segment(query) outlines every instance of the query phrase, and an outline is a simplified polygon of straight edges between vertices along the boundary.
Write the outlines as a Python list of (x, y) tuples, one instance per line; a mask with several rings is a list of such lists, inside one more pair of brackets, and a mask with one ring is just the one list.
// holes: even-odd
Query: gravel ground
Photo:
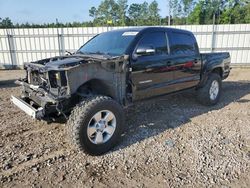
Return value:
[(250, 187), (250, 69), (234, 69), (228, 79), (224, 81), (222, 98), (218, 105), (211, 107), (205, 107), (196, 102), (195, 95), (193, 91), (167, 96), (143, 103), (130, 108), (126, 112), (127, 119), (126, 130), (119, 145), (107, 154), (97, 157), (89, 156), (83, 153), (79, 153), (70, 147), (65, 130), (65, 124), (55, 123), (48, 124), (42, 121), (33, 120), (11, 104), (9, 99), (11, 95), (18, 95), (20, 89), (12, 81), (23, 75), (23, 71), (0, 71), (0, 187), (80, 187), (216, 187)]

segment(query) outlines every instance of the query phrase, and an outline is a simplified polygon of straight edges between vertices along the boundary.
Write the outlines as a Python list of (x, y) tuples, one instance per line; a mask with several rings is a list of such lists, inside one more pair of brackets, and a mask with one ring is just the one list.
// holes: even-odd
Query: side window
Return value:
[(157, 55), (158, 54), (168, 54), (168, 50), (166, 37), (165, 32), (152, 32), (154, 33), (149, 33), (145, 34), (141, 40), (139, 41), (137, 49), (138, 48), (146, 48), (151, 47), (155, 49)]
[(193, 37), (189, 34), (178, 32), (172, 32), (171, 39), (171, 54), (176, 55), (186, 55), (195, 54), (196, 52), (195, 45), (195, 41)]

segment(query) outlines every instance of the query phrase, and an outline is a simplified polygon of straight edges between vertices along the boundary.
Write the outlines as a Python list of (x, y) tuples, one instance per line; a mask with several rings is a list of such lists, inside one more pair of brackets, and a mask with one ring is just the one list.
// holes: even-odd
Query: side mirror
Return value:
[(156, 51), (155, 50), (153, 47), (140, 47), (136, 50), (136, 54), (139, 55), (144, 56), (148, 55), (152, 55), (155, 54)]

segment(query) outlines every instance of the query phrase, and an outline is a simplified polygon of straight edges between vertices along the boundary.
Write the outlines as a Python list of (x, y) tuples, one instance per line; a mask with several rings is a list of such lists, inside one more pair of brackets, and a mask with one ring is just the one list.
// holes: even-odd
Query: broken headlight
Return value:
[(49, 71), (49, 79), (51, 88), (55, 88), (60, 87), (68, 85), (67, 84), (66, 76), (64, 71)]

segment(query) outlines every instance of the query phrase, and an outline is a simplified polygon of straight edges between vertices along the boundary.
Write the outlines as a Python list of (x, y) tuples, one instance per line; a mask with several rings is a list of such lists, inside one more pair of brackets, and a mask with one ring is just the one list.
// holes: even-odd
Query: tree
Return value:
[[(135, 25), (152, 25), (157, 24), (157, 21), (155, 22), (154, 20), (160, 20), (158, 4), (156, 1), (153, 1), (150, 5), (150, 10), (148, 4), (145, 0), (142, 4), (139, 4), (135, 3), (131, 4), (128, 10), (128, 15), (130, 20), (130, 24)], [(153, 23), (152, 21), (153, 20)]]
[[(71, 27), (102, 26), (107, 25), (107, 21), (112, 21), (112, 25), (118, 26), (133, 25), (158, 25), (159, 23), (168, 24), (168, 17), (162, 19), (159, 14), (159, 7), (157, 0), (153, 0), (149, 5), (145, 0), (143, 3), (134, 3), (128, 6), (128, 0), (103, 0), (98, 7), (91, 7), (89, 11), (89, 16), (93, 18), (93, 21), (85, 22), (57, 23), (31, 24), (29, 22), (13, 24), (10, 18), (0, 18), (0, 28), (28, 28), (63, 27)], [(187, 24), (212, 24), (214, 19), (216, 24), (229, 24), (250, 23), (250, 4), (249, 0), (170, 0), (171, 22), (176, 25)]]
[(194, 4), (194, 0), (182, 0), (183, 7), (183, 11), (184, 17), (187, 17), (189, 15), (193, 8)]
[(204, 1), (199, 1), (196, 5), (192, 12), (189, 15), (187, 21), (188, 24), (204, 24), (204, 14), (203, 14), (205, 3)]
[(246, 23), (250, 23), (249, 16), (250, 18), (250, 7), (248, 1), (246, 0), (238, 1), (240, 0), (231, 0), (227, 2), (226, 2), (220, 18), (219, 23), (223, 24), (227, 24)]
[(141, 12), (141, 5), (136, 3), (132, 3), (134, 4), (131, 4), (128, 10), (128, 12), (130, 20), (132, 20), (132, 24), (134, 25), (138, 25), (139, 21), (138, 21), (141, 15), (140, 16)]
[(212, 24), (213, 22), (217, 23), (221, 22), (219, 21), (221, 16), (221, 15), (225, 8), (227, 1), (221, 0), (200, 0), (195, 6), (193, 10), (189, 14), (187, 21), (188, 24)]
[(246, 23), (245, 16), (245, 11), (246, 11), (245, 7), (243, 7), (239, 4), (235, 4), (234, 8), (231, 10), (229, 16), (230, 14), (230, 22), (231, 24)]
[(181, 3), (179, 0), (170, 0), (170, 4), (171, 14), (173, 17), (174, 18), (181, 17), (182, 10)]
[(148, 9), (150, 10), (148, 10), (149, 14), (149, 21), (150, 25), (158, 25), (160, 20), (159, 10), (161, 9), (158, 8), (158, 4), (156, 0), (155, 0), (149, 5)]
[(246, 23), (250, 23), (250, 2), (248, 3), (247, 4), (245, 8), (246, 9), (245, 14), (246, 12), (245, 19)]
[(141, 5), (141, 18), (145, 20), (148, 19), (149, 15), (148, 8), (149, 5), (148, 4), (145, 0)]
[(181, 0), (169, 0), (170, 2), (170, 13), (172, 17), (172, 24), (178, 25), (181, 24), (179, 25), (185, 24), (185, 20), (182, 8), (183, 6), (183, 1)]
[(101, 3), (97, 9), (91, 8), (89, 14), (90, 12), (91, 16), (95, 16), (94, 23), (96, 23), (98, 25), (105, 25), (108, 23), (106, 22), (112, 20), (112, 23), (115, 23), (117, 21), (118, 17), (118, 7), (117, 3), (113, 0), (105, 0), (101, 2)]
[(94, 18), (95, 20), (97, 13), (97, 9), (95, 7), (91, 7), (91, 9), (89, 11), (89, 16)]
[(125, 26), (126, 24), (126, 13), (128, 8), (127, 1), (128, 0), (118, 0), (117, 4), (118, 6), (118, 20), (120, 21), (118, 21), (120, 25)]
[(10, 18), (8, 17), (7, 17), (3, 19), (1, 17), (0, 22), (0, 27), (3, 28), (10, 28), (14, 27), (14, 26)]

